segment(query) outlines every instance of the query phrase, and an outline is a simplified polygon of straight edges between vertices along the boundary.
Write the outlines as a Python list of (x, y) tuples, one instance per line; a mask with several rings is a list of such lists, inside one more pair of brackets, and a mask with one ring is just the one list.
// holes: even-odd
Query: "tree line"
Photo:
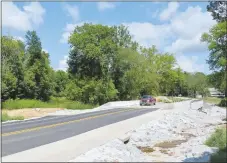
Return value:
[[(215, 72), (207, 76), (201, 72), (192, 73), (186, 72), (176, 66), (176, 59), (172, 53), (161, 53), (154, 45), (147, 48), (134, 41), (127, 28), (123, 25), (117, 26), (108, 26), (97, 24), (85, 23), (84, 25), (75, 27), (68, 40), (70, 47), (67, 72), (54, 70), (50, 65), (49, 54), (43, 51), (40, 39), (35, 31), (28, 31), (25, 36), (26, 42), (24, 43), (9, 36), (2, 36), (2, 86), (1, 97), (3, 101), (10, 99), (36, 99), (44, 101), (48, 101), (51, 96), (60, 97), (65, 97), (71, 100), (80, 101), (84, 103), (101, 104), (113, 100), (127, 100), (136, 99), (140, 96), (146, 94), (157, 95), (188, 96), (195, 97), (197, 93), (205, 96), (209, 94), (207, 90), (208, 86), (215, 86), (221, 90), (225, 90), (225, 80), (222, 75), (226, 70), (226, 59), (223, 60), (225, 50), (223, 46), (223, 42), (219, 44), (219, 36), (224, 32), (226, 38), (226, 32), (222, 21), (211, 29), (210, 33), (203, 34), (202, 41), (210, 42), (209, 48), (211, 52), (208, 62), (212, 68), (221, 68), (220, 72)], [(216, 53), (220, 54), (223, 57), (218, 57)], [(215, 32), (221, 29), (221, 33)], [(215, 48), (221, 51), (215, 52)], [(221, 80), (216, 81), (217, 78)]]
[(227, 97), (227, 91), (226, 87), (227, 79), (227, 31), (227, 2), (223, 1), (211, 1), (207, 7), (208, 12), (211, 12), (213, 19), (216, 20), (217, 24), (212, 27), (208, 33), (204, 33), (202, 36), (201, 41), (208, 43), (208, 48), (210, 52), (207, 62), (209, 65), (211, 70), (213, 70), (213, 74), (208, 75), (209, 84), (210, 82), (214, 87), (219, 89), (220, 91), (225, 92), (225, 97)]

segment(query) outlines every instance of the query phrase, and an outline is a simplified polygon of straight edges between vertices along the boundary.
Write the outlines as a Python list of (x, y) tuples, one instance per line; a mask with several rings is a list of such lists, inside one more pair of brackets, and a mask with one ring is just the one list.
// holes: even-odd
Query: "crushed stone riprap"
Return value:
[(175, 105), (175, 108), (169, 113), (164, 114), (163, 118), (152, 120), (148, 123), (142, 125), (138, 128), (130, 132), (130, 141), (126, 144), (117, 139), (109, 142), (99, 147), (93, 149), (79, 156), (71, 161), (75, 162), (80, 161), (86, 161), (90, 162), (94, 161), (119, 162), (133, 162), (156, 161), (167, 162), (171, 161), (184, 162), (208, 162), (212, 153), (216, 152), (219, 149), (209, 147), (203, 144), (206, 140), (215, 130), (218, 125), (225, 123), (223, 120), (226, 116), (226, 109), (215, 106), (210, 106), (208, 111), (206, 113), (198, 111), (196, 108), (201, 107), (201, 101), (193, 103), (193, 110), (189, 102), (181, 102)]

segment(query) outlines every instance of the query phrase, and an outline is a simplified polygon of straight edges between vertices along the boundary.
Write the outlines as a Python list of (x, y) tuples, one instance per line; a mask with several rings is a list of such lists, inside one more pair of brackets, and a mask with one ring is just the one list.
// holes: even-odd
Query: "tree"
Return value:
[(35, 31), (28, 31), (26, 34), (26, 43), (27, 45), (26, 54), (28, 57), (27, 61), (26, 74), (25, 79), (26, 77), (26, 89), (28, 97), (42, 100), (47, 101), (50, 97), (52, 93), (53, 87), (52, 81), (51, 78), (51, 70), (49, 60), (49, 54), (42, 51), (42, 48), (40, 40)]
[(205, 74), (200, 72), (195, 72), (197, 73), (187, 73), (186, 78), (187, 83), (188, 87), (188, 92), (189, 96), (196, 97), (197, 94), (202, 94), (200, 95), (206, 96), (208, 94), (207, 85), (208, 87), (206, 75)]
[[(227, 25), (226, 21), (217, 24), (210, 29), (209, 33), (204, 33), (202, 36), (201, 40), (208, 43), (208, 48), (210, 51), (210, 53), (208, 61), (207, 61), (210, 66), (210, 69), (213, 70), (219, 71), (222, 75), (221, 83), (222, 87), (218, 87), (221, 91), (225, 90), (225, 94), (227, 97), (226, 82), (227, 63)], [(220, 84), (215, 84), (218, 85)]]
[(23, 98), (24, 96), (24, 85), (25, 87), (24, 78), (24, 69), (22, 61), (23, 63), (24, 50), (24, 46), (23, 42), (20, 41), (12, 38), (12, 37), (3, 36), (2, 39), (2, 51), (1, 55), (2, 67), (2, 100), (5, 100), (11, 98), (13, 99), (18, 98)]
[(225, 1), (210, 1), (209, 5), (207, 6), (207, 10), (209, 13), (210, 11), (212, 15), (214, 20), (217, 20), (215, 21), (220, 22), (227, 21), (227, 2)]
[(64, 96), (64, 92), (66, 88), (67, 83), (69, 82), (69, 78), (67, 73), (61, 70), (57, 70), (59, 71), (54, 72), (54, 95), (58, 97), (62, 97)]
[[(82, 91), (81, 100), (86, 103), (90, 102), (97, 104), (97, 103), (101, 104), (111, 99), (115, 98), (117, 91), (111, 79), (111, 73), (115, 58), (117, 50), (117, 46), (115, 34), (116, 32), (114, 27), (110, 27), (101, 25), (85, 24), (80, 27), (76, 27), (74, 31), (70, 37), (69, 41), (71, 48), (69, 56), (68, 64), (69, 66), (68, 71), (71, 78), (77, 80), (71, 86), (71, 87), (75, 86), (77, 91)], [(82, 88), (80, 89), (76, 88)]]
[(69, 73), (82, 79), (88, 77), (90, 78), (93, 77), (97, 79), (101, 79), (108, 76), (110, 68), (114, 59), (114, 55), (117, 50), (117, 46), (114, 41), (114, 35), (115, 31), (113, 27), (111, 27), (100, 25), (85, 24), (82, 26), (76, 27), (73, 33), (70, 37), (69, 42), (72, 50), (70, 51), (68, 63), (69, 67), (68, 69)]
[(227, 74), (227, 2), (221, 1), (211, 1), (207, 7), (207, 10), (212, 13), (213, 19), (217, 21), (219, 23), (215, 25), (210, 29), (209, 33), (204, 33), (201, 40), (208, 43), (210, 52), (208, 63), (209, 63), (211, 69), (215, 71), (212, 75), (213, 76), (219, 77), (215, 84), (213, 79), (212, 84), (216, 86), (219, 90), (225, 92), (225, 97), (227, 97), (227, 91), (226, 86)]

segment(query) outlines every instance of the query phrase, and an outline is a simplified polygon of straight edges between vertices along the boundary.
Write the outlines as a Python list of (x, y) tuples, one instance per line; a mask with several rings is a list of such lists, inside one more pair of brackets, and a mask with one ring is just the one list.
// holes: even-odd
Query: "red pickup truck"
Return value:
[(141, 97), (140, 102), (140, 106), (147, 105), (155, 105), (156, 103), (156, 99), (153, 97), (149, 95), (145, 95)]

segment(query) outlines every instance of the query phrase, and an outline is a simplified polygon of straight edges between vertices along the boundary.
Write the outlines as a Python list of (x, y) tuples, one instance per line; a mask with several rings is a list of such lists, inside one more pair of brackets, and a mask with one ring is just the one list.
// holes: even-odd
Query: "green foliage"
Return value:
[(209, 43), (208, 44), (208, 48), (210, 51), (210, 53), (208, 63), (209, 64), (211, 69), (214, 70), (225, 69), (226, 63), (226, 49), (227, 41), (226, 37), (227, 31), (227, 24), (226, 22), (222, 22), (215, 25), (210, 29), (209, 33), (204, 33), (202, 36), (201, 41)]
[(85, 103), (98, 104), (102, 104), (109, 101), (114, 99), (116, 97), (117, 91), (112, 81), (110, 80), (72, 80), (74, 81), (70, 81), (66, 86), (66, 88), (65, 93), (67, 98), (71, 100), (77, 100)]
[(44, 102), (38, 100), (22, 99), (21, 100), (17, 99), (15, 100), (8, 100), (2, 103), (2, 108), (5, 109), (15, 109), (30, 108), (35, 108), (39, 107), (41, 108), (48, 107), (48, 104)]
[(217, 105), (221, 102), (221, 98), (213, 97), (205, 97), (203, 100), (209, 103), (212, 103)]
[(227, 16), (226, 18), (227, 10), (226, 12), (227, 8), (227, 2), (223, 1), (210, 1), (209, 5), (207, 6), (207, 10), (209, 13), (210, 11), (212, 15), (214, 20), (217, 20), (215, 21), (220, 22), (227, 21)]
[(1, 94), (2, 100), (5, 100), (9, 98), (19, 98), (23, 97), (24, 93), (24, 68), (22, 62), (24, 54), (24, 46), (22, 42), (14, 39), (11, 37), (3, 36), (2, 39), (1, 64), (2, 62), (2, 90)]
[(27, 98), (33, 98), (45, 101), (48, 101), (51, 95), (52, 95), (53, 87), (51, 76), (51, 70), (49, 60), (49, 55), (46, 53), (42, 51), (42, 48), (40, 40), (37, 35), (35, 31), (28, 31), (26, 35), (27, 49), (27, 53), (28, 57), (26, 74), (27, 74), (25, 78), (26, 80), (26, 88), (27, 94), (30, 96)]
[(113, 60), (113, 54), (117, 51), (117, 46), (114, 42), (114, 28), (106, 26), (100, 25), (85, 24), (82, 26), (75, 28), (74, 33), (70, 37), (69, 41), (71, 48), (72, 46), (69, 56), (68, 64), (69, 66), (69, 73), (73, 75), (83, 79), (87, 77), (90, 78), (94, 78), (99, 79), (103, 78), (108, 75), (109, 70), (109, 66), (111, 66), (111, 60)]
[(198, 73), (190, 74), (188, 73), (186, 77), (186, 79), (189, 91), (188, 92), (189, 96), (193, 97), (195, 98), (197, 94), (201, 94), (203, 96), (207, 96), (209, 94), (208, 89), (208, 85), (206, 75), (200, 72), (196, 72)]
[[(207, 95), (207, 88), (208, 84), (216, 84), (221, 89), (225, 89), (225, 84), (222, 79), (218, 84), (214, 80), (217, 76), (221, 79), (222, 73), (208, 76), (201, 73), (194, 73), (194, 74), (183, 72), (181, 68), (176, 68), (176, 60), (174, 55), (169, 53), (160, 53), (154, 45), (148, 48), (142, 47), (136, 42), (132, 40), (130, 33), (126, 27), (122, 25), (118, 26), (106, 26), (99, 24), (89, 24), (85, 23), (84, 25), (75, 27), (75, 28), (69, 39), (70, 48), (67, 72), (61, 71), (55, 71), (50, 67), (49, 54), (42, 51), (42, 45), (40, 39), (35, 31), (28, 31), (25, 36), (26, 40), (26, 44), (12, 38), (4, 36), (2, 38), (2, 90), (2, 100), (8, 100), (3, 103), (4, 108), (49, 107), (56, 107), (79, 108), (90, 107), (89, 104), (96, 105), (100, 105), (109, 101), (118, 100), (127, 100), (138, 99), (141, 95), (150, 94), (153, 96), (161, 94), (172, 96), (177, 96), (180, 94), (183, 96), (195, 96), (197, 92), (203, 95)], [(210, 41), (212, 37), (215, 39), (223, 34), (223, 24), (217, 27), (217, 30), (212, 30), (213, 34), (204, 34), (204, 41)], [(215, 48), (220, 44), (215, 44), (211, 41), (210, 49)], [(226, 62), (221, 59), (219, 66)], [(61, 97), (54, 100), (50, 96)]]
[(24, 117), (22, 116), (16, 116), (12, 117), (5, 113), (2, 113), (1, 118), (1, 120), (2, 122), (12, 120), (24, 120)]
[(31, 108), (59, 108), (76, 109), (89, 109), (94, 108), (95, 105), (85, 104), (81, 103), (81, 102), (69, 100), (65, 98), (60, 98), (52, 97), (50, 101), (46, 102), (45, 102), (38, 100), (23, 99), (21, 100), (8, 100), (2, 103), (2, 108), (5, 109), (9, 110), (14, 109)]
[(53, 76), (54, 84), (54, 96), (58, 97), (62, 97), (64, 96), (64, 92), (66, 88), (67, 83), (69, 82), (69, 78), (67, 73), (61, 70), (57, 70), (59, 71), (53, 72), (54, 78)]
[(213, 134), (206, 140), (205, 144), (211, 147), (219, 147), (217, 148), (222, 149), (226, 148), (226, 128), (217, 128)]
[[(204, 33), (202, 36), (201, 40), (204, 42), (208, 43), (208, 48), (210, 52), (210, 53), (208, 61), (207, 61), (209, 65), (211, 70), (215, 70), (218, 72), (215, 72), (211, 75), (209, 80), (212, 84), (213, 85), (221, 91), (224, 92), (225, 90), (225, 96), (227, 96), (226, 82), (227, 60), (227, 38), (226, 40), (227, 32), (227, 21), (225, 20), (220, 20), (218, 24), (214, 25), (210, 30), (209, 33)], [(216, 15), (214, 18), (219, 20), (220, 17)]]
[(220, 103), (218, 105), (222, 107), (227, 107), (227, 98), (222, 98), (224, 99), (221, 99)]
[(227, 157), (226, 136), (226, 128), (222, 127), (224, 128), (220, 128), (216, 129), (216, 131), (206, 140), (205, 144), (211, 147), (218, 147), (219, 149), (220, 150), (216, 153), (212, 155), (211, 156), (210, 162), (226, 162)]
[(72, 80), (68, 82), (66, 86), (65, 93), (64, 93), (68, 99), (72, 100), (76, 100), (80, 101), (82, 97), (82, 88), (78, 87), (77, 83), (75, 83), (77, 82)]

